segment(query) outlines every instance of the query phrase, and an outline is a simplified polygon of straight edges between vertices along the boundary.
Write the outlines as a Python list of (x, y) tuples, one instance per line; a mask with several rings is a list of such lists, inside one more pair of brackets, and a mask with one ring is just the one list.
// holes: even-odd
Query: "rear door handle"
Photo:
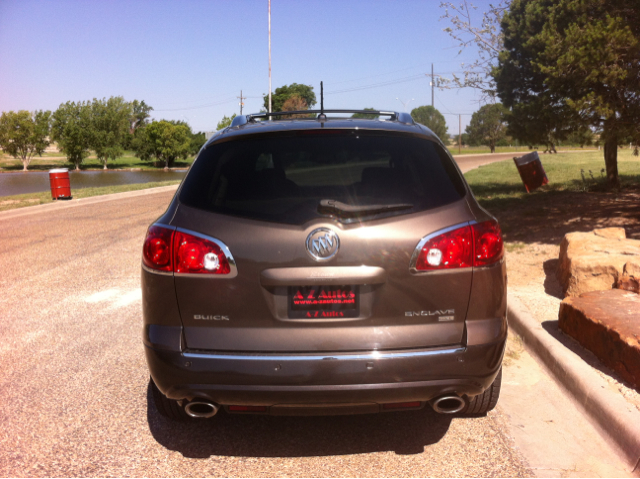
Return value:
[(288, 268), (277, 268), (267, 269), (261, 272), (260, 282), (264, 286), (286, 286), (305, 285), (324, 284), (347, 285), (372, 284), (380, 284), (386, 282), (386, 272), (382, 267), (360, 266), (346, 266), (342, 267), (310, 267)]

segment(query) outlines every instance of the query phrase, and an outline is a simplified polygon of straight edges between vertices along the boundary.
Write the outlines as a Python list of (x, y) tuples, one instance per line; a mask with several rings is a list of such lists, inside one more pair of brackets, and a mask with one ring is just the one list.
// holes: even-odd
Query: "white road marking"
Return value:
[(119, 308), (124, 307), (141, 300), (141, 288), (137, 288), (133, 290), (127, 291), (117, 288), (110, 289), (98, 292), (84, 298), (84, 302), (93, 303), (106, 302), (110, 308)]
[(110, 300), (112, 297), (118, 295), (121, 291), (117, 288), (113, 288), (115, 289), (111, 289), (95, 293), (83, 299), (87, 302), (94, 303)]
[(128, 292), (120, 296), (117, 300), (113, 302), (112, 307), (117, 308), (126, 306), (137, 301), (141, 301), (141, 287), (136, 289)]

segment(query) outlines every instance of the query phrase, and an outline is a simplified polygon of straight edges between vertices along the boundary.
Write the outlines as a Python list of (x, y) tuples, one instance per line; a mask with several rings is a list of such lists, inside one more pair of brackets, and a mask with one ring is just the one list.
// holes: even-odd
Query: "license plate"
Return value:
[(317, 285), (318, 286), (311, 286), (289, 287), (288, 296), (288, 310), (290, 318), (351, 318), (359, 316), (359, 301), (358, 286), (352, 286)]

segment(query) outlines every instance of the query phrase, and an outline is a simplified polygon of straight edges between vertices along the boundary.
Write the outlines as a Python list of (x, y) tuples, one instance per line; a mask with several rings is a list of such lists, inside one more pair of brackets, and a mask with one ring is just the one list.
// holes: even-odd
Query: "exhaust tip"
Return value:
[(188, 403), (185, 407), (185, 411), (190, 417), (197, 418), (208, 418), (212, 417), (218, 413), (219, 407), (213, 403), (206, 401), (200, 400), (196, 400)]
[(456, 395), (445, 395), (429, 401), (434, 411), (443, 414), (454, 414), (459, 412), (463, 410), (466, 404), (464, 400), (460, 397)]

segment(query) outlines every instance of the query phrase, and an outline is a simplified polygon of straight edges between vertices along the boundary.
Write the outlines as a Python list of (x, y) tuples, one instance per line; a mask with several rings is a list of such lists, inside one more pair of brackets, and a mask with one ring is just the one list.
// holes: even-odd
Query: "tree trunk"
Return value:
[(617, 132), (612, 128), (607, 132), (607, 126), (605, 126), (605, 133), (604, 156), (606, 168), (607, 179), (610, 187), (615, 188), (619, 188), (620, 184), (618, 175), (617, 160), (618, 149), (617, 140)]
[(491, 143), (490, 146), (490, 151), (491, 153), (495, 153), (495, 144)]

